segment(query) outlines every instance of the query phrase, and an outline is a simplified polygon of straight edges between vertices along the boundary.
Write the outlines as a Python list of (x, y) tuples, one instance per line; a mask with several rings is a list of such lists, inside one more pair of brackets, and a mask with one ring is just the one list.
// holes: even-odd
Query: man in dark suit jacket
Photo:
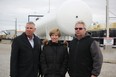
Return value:
[(14, 39), (11, 47), (11, 53), (10, 68), (10, 76), (13, 77), (38, 77), (38, 76), (40, 73), (40, 64), (39, 60), (40, 61), (39, 59), (41, 50), (41, 43), (39, 38), (38, 37), (34, 35), (35, 29), (36, 31), (35, 24), (32, 22), (28, 22), (26, 25), (26, 29), (24, 33), (21, 33), (23, 34), (19, 36)]

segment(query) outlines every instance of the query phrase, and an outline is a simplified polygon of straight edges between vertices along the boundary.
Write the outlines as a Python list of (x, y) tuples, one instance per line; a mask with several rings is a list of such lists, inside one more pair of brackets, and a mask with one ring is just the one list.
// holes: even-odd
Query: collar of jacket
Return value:
[[(83, 39), (87, 37), (91, 37), (91, 35), (87, 32), (84, 37), (83, 37), (80, 39), (79, 40)], [(76, 36), (76, 34), (74, 38), (76, 38), (78, 40)]]
[(52, 42), (51, 40), (47, 42), (49, 43), (46, 45), (57, 46), (63, 45), (65, 44), (61, 41), (58, 41), (58, 43)]
[[(24, 32), (22, 35), (26, 37), (27, 37), (26, 33)], [(35, 35), (34, 33), (33, 36), (33, 40), (35, 36)]]

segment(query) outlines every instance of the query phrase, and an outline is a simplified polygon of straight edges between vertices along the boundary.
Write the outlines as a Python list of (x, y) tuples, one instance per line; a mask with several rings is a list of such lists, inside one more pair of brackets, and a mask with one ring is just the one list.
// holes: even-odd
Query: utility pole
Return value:
[(17, 18), (15, 18), (15, 38), (17, 35)]
[(48, 13), (50, 13), (50, 7), (51, 3), (50, 5), (50, 0), (49, 0), (48, 9)]
[(111, 38), (109, 38), (109, 17), (110, 19), (109, 14), (109, 0), (106, 0), (106, 31), (107, 31), (106, 35), (107, 35), (105, 40), (104, 38), (104, 44), (106, 40), (105, 49), (104, 47), (105, 51), (109, 52), (107, 51), (111, 51), (112, 45), (112, 43), (113, 39)]
[(106, 32), (108, 38), (109, 36), (109, 0), (106, 0), (106, 28), (107, 34)]

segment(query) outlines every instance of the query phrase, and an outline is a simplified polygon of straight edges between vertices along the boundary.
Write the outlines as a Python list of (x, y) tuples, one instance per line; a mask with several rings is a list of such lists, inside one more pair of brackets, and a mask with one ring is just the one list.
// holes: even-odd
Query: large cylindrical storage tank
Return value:
[(74, 29), (75, 23), (79, 20), (81, 20), (85, 22), (87, 26), (88, 27), (92, 22), (92, 15), (90, 9), (87, 5), (86, 3), (85, 3), (81, 0), (69, 0), (65, 2), (64, 3), (59, 9), (57, 9), (56, 13), (50, 13), (47, 15), (46, 15), (42, 18), (36, 22), (35, 22), (37, 26), (36, 34), (39, 36), (45, 36), (50, 32), (48, 31), (52, 29), (50, 28), (54, 28), (58, 27), (62, 33), (64, 37), (65, 36), (74, 36)]
[(55, 13), (51, 13), (44, 16), (44, 17), (39, 20), (35, 22), (36, 26), (37, 26), (36, 31), (35, 33), (39, 36), (43, 36), (41, 37), (46, 36), (46, 31), (48, 33), (50, 29), (54, 27), (58, 27), (56, 23), (56, 14)]
[(81, 20), (85, 22), (87, 26), (87, 28), (89, 27), (92, 22), (92, 15), (90, 9), (86, 3), (81, 0), (69, 0), (66, 2), (58, 9), (56, 17), (57, 19), (56, 18), (59, 27), (64, 34), (69, 35), (74, 35), (74, 29), (75, 23), (79, 20)]

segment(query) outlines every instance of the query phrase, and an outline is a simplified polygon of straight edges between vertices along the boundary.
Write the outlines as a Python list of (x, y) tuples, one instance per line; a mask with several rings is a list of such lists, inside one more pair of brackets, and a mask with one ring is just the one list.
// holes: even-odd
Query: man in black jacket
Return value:
[(41, 44), (40, 39), (36, 36), (34, 35), (35, 29), (36, 31), (35, 24), (32, 22), (28, 22), (26, 25), (26, 30), (23, 34), (19, 36), (14, 39), (11, 47), (11, 53), (10, 68), (10, 76), (13, 77), (38, 77), (38, 74), (40, 74), (39, 71), (40, 71), (39, 67), (40, 69), (40, 64), (39, 60), (40, 61), (39, 59), (41, 50)]
[(100, 49), (97, 42), (91, 38), (89, 34), (87, 34), (86, 29), (85, 23), (81, 21), (78, 21), (75, 26), (75, 33), (76, 37), (70, 42), (69, 47), (69, 72), (68, 70), (70, 77), (96, 77), (100, 74), (101, 66), (102, 68), (103, 57)]

